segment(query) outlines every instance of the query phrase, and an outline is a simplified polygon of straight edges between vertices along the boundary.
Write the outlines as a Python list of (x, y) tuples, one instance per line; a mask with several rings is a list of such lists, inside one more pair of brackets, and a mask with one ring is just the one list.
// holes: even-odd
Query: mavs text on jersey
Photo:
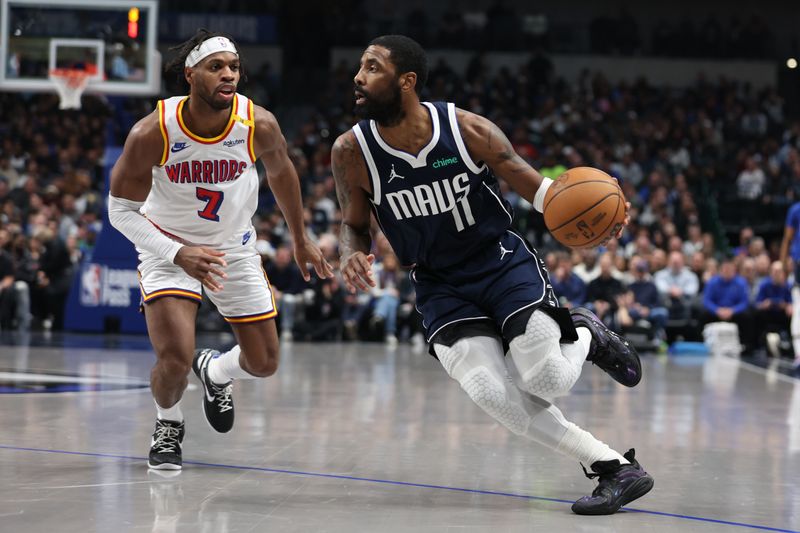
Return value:
[(454, 103), (423, 103), (430, 113), (433, 134), (429, 143), (416, 155), (394, 149), (382, 139), (374, 121), (361, 121), (353, 129), (366, 161), (372, 187), (371, 201), (376, 218), (402, 264), (439, 268), (457, 264), (505, 232), (513, 218), (511, 206), (501, 197), (497, 180), (485, 164), (478, 165), (470, 158), (458, 129)]

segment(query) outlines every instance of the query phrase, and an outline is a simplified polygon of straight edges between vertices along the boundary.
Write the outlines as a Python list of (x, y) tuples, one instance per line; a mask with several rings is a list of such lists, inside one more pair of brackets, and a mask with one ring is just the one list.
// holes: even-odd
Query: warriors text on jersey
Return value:
[(441, 102), (434, 103), (422, 102), (430, 114), (432, 122), (432, 139), (418, 154), (414, 155), (393, 148), (382, 139), (374, 121), (360, 121), (353, 129), (365, 159), (372, 188), (371, 201), (376, 218), (402, 264), (433, 268), (444, 268), (461, 262), (491, 242), (496, 242), (509, 226), (513, 218), (511, 206), (501, 196), (497, 180), (485, 164), (478, 164), (471, 159), (460, 133), (454, 104)]
[(174, 97), (158, 102), (159, 122), (164, 143), (160, 164), (153, 167), (152, 187), (141, 212), (164, 233), (192, 244), (218, 246), (240, 233), (244, 234), (252, 228), (251, 219), (257, 207), (258, 181), (253, 143), (255, 128), (253, 103), (238, 93), (233, 100), (230, 119), (223, 132), (215, 138), (203, 138), (191, 132), (184, 122), (181, 113), (189, 97)]

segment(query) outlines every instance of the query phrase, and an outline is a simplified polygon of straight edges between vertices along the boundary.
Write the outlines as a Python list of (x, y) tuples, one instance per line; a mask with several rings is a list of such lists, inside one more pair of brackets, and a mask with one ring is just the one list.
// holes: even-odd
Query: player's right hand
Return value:
[(355, 293), (358, 289), (367, 291), (376, 285), (372, 271), (372, 265), (375, 259), (374, 253), (367, 255), (362, 252), (355, 252), (341, 260), (340, 268), (344, 280), (348, 289), (351, 293)]
[(182, 268), (192, 277), (199, 280), (208, 289), (213, 292), (219, 292), (223, 287), (219, 280), (227, 278), (227, 274), (218, 267), (226, 267), (227, 263), (222, 258), (226, 253), (209, 248), (198, 246), (187, 246), (180, 248), (174, 259), (174, 263)]

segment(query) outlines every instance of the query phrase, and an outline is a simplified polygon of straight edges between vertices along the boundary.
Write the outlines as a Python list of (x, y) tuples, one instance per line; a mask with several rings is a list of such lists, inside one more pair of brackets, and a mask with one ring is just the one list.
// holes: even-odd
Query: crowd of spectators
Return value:
[(644, 28), (636, 13), (626, 7), (599, 15), (584, 23), (572, 17), (567, 21), (540, 5), (522, 5), (500, 0), (494, 0), (483, 7), (477, 6), (466, 9), (452, 2), (438, 13), (424, 7), (403, 8), (392, 2), (382, 2), (379, 9), (370, 9), (375, 4), (357, 2), (333, 11), (329, 19), (328, 35), (336, 44), (360, 46), (372, 35), (399, 33), (409, 35), (426, 47), (472, 50), (529, 50), (538, 46), (553, 52), (585, 53), (628, 56), (643, 55), (693, 58), (746, 59), (769, 59), (775, 55), (776, 38), (764, 17), (757, 13), (731, 13), (725, 16), (704, 12), (661, 18)]
[(38, 327), (61, 329), (63, 323), (65, 302), (71, 284), (74, 266), (93, 246), (102, 225), (103, 164), (105, 155), (108, 109), (101, 102), (89, 100), (83, 112), (66, 114), (58, 112), (58, 100), (54, 95), (36, 96), (0, 93), (0, 262), (0, 329)]
[[(570, 254), (560, 251), (548, 253), (546, 259), (554, 289), (565, 307), (584, 306), (591, 308), (611, 328), (620, 332), (643, 330), (651, 341), (650, 348), (666, 349), (667, 342), (679, 337), (701, 339), (701, 327), (709, 323), (723, 321), (737, 324), (744, 351), (766, 350), (769, 333), (776, 333), (787, 345), (792, 306), (792, 298), (787, 274), (783, 262), (772, 260), (764, 250), (756, 245), (746, 246), (736, 255), (717, 261), (713, 256), (707, 257), (703, 248), (692, 252), (689, 264), (680, 242), (675, 239), (667, 257), (643, 238), (636, 246), (620, 248), (615, 245), (602, 249)], [(772, 346), (773, 355), (780, 355)]]
[[(698, 79), (694, 85), (682, 90), (651, 86), (645, 79), (612, 85), (599, 73), (585, 72), (574, 85), (557, 78), (546, 56), (539, 54), (517, 72), (503, 69), (493, 73), (478, 53), (462, 77), (443, 62), (433, 65), (424, 99), (454, 101), (462, 108), (488, 116), (507, 133), (518, 153), (544, 174), (555, 178), (568, 167), (587, 165), (604, 169), (618, 178), (631, 205), (631, 223), (620, 238), (595, 251), (569, 253), (552, 240), (531, 205), (503, 184), (503, 193), (516, 211), (514, 226), (543, 253), (562, 301), (569, 305), (588, 304), (616, 329), (647, 327), (657, 343), (697, 335), (699, 326), (710, 320), (736, 320), (749, 348), (762, 344), (754, 320), (785, 328), (786, 305), (776, 265), (785, 208), (800, 197), (800, 124), (784, 118), (782, 100), (773, 89), (758, 90), (732, 81)], [(85, 97), (81, 112), (59, 113), (53, 95), (27, 96), (0, 94), (0, 209), (0, 283), (3, 326), (36, 327), (60, 327), (72, 268), (91, 250), (100, 225), (103, 202), (103, 167), (106, 141), (118, 142), (125, 132), (118, 118), (121, 110), (97, 98)], [(286, 227), (269, 190), (263, 187), (256, 218), (257, 244), (283, 310), (280, 326), (284, 339), (361, 339), (420, 342), (422, 330), (409, 281), (379, 232), (375, 239), (377, 289), (372, 294), (348, 295), (339, 279), (305, 285), (294, 270)], [(341, 64), (331, 71), (330, 82), (309, 118), (285, 130), (291, 156), (303, 185), (306, 223), (331, 263), (338, 264), (337, 239), (341, 215), (337, 207), (329, 155), (334, 138), (352, 125), (352, 69)], [(771, 209), (770, 225), (751, 228), (719, 220), (718, 207), (732, 202), (740, 211), (751, 204)], [(125, 108), (132, 121), (153, 103), (134, 99)], [(730, 284), (747, 286), (747, 300), (730, 301)]]
[(604, 16), (596, 18), (590, 24), (590, 45), (592, 52), (601, 54), (638, 55), (696, 58), (759, 59), (772, 58), (775, 52), (775, 38), (763, 17), (756, 13), (746, 18), (732, 13), (727, 19), (716, 14), (709, 14), (703, 18), (697, 18), (686, 15), (673, 19), (660, 19), (648, 33), (649, 41), (645, 39), (636, 18), (626, 9), (622, 9), (617, 16)]
[[(322, 41), (341, 46), (362, 46), (371, 36), (400, 33), (412, 37), (425, 47), (467, 50), (493, 50), (526, 51), (538, 46), (552, 52), (606, 54), (627, 56), (640, 55), (694, 58), (745, 59), (768, 59), (774, 57), (778, 39), (764, 14), (751, 10), (732, 10), (723, 14), (705, 9), (675, 10), (675, 14), (642, 23), (649, 10), (644, 4), (609, 10), (607, 6), (592, 11), (604, 14), (578, 16), (563, 9), (553, 9), (545, 3), (499, 0), (474, 1), (466, 5), (453, 1), (436, 5), (413, 3), (404, 4), (388, 0), (342, 0), (335, 2), (284, 3), (273, 1), (245, 3), (228, 0), (202, 0), (192, 3), (193, 10), (205, 13), (275, 15), (280, 32), (289, 35), (301, 28), (308, 29)], [(186, 12), (186, 5), (176, 0), (163, 0), (160, 7), (165, 12)]]

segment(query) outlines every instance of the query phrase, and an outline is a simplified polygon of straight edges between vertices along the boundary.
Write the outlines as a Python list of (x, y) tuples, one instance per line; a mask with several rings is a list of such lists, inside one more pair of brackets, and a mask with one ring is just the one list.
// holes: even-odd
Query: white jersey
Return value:
[(243, 245), (252, 235), (252, 218), (257, 208), (259, 181), (256, 168), (253, 143), (255, 128), (253, 103), (247, 98), (237, 93), (233, 100), (230, 119), (223, 132), (214, 138), (203, 138), (189, 131), (180, 114), (189, 97), (174, 97), (158, 102), (159, 122), (164, 143), (164, 148), (160, 164), (152, 169), (152, 188), (141, 211), (158, 229), (173, 238), (187, 243), (217, 247), (241, 234)]

